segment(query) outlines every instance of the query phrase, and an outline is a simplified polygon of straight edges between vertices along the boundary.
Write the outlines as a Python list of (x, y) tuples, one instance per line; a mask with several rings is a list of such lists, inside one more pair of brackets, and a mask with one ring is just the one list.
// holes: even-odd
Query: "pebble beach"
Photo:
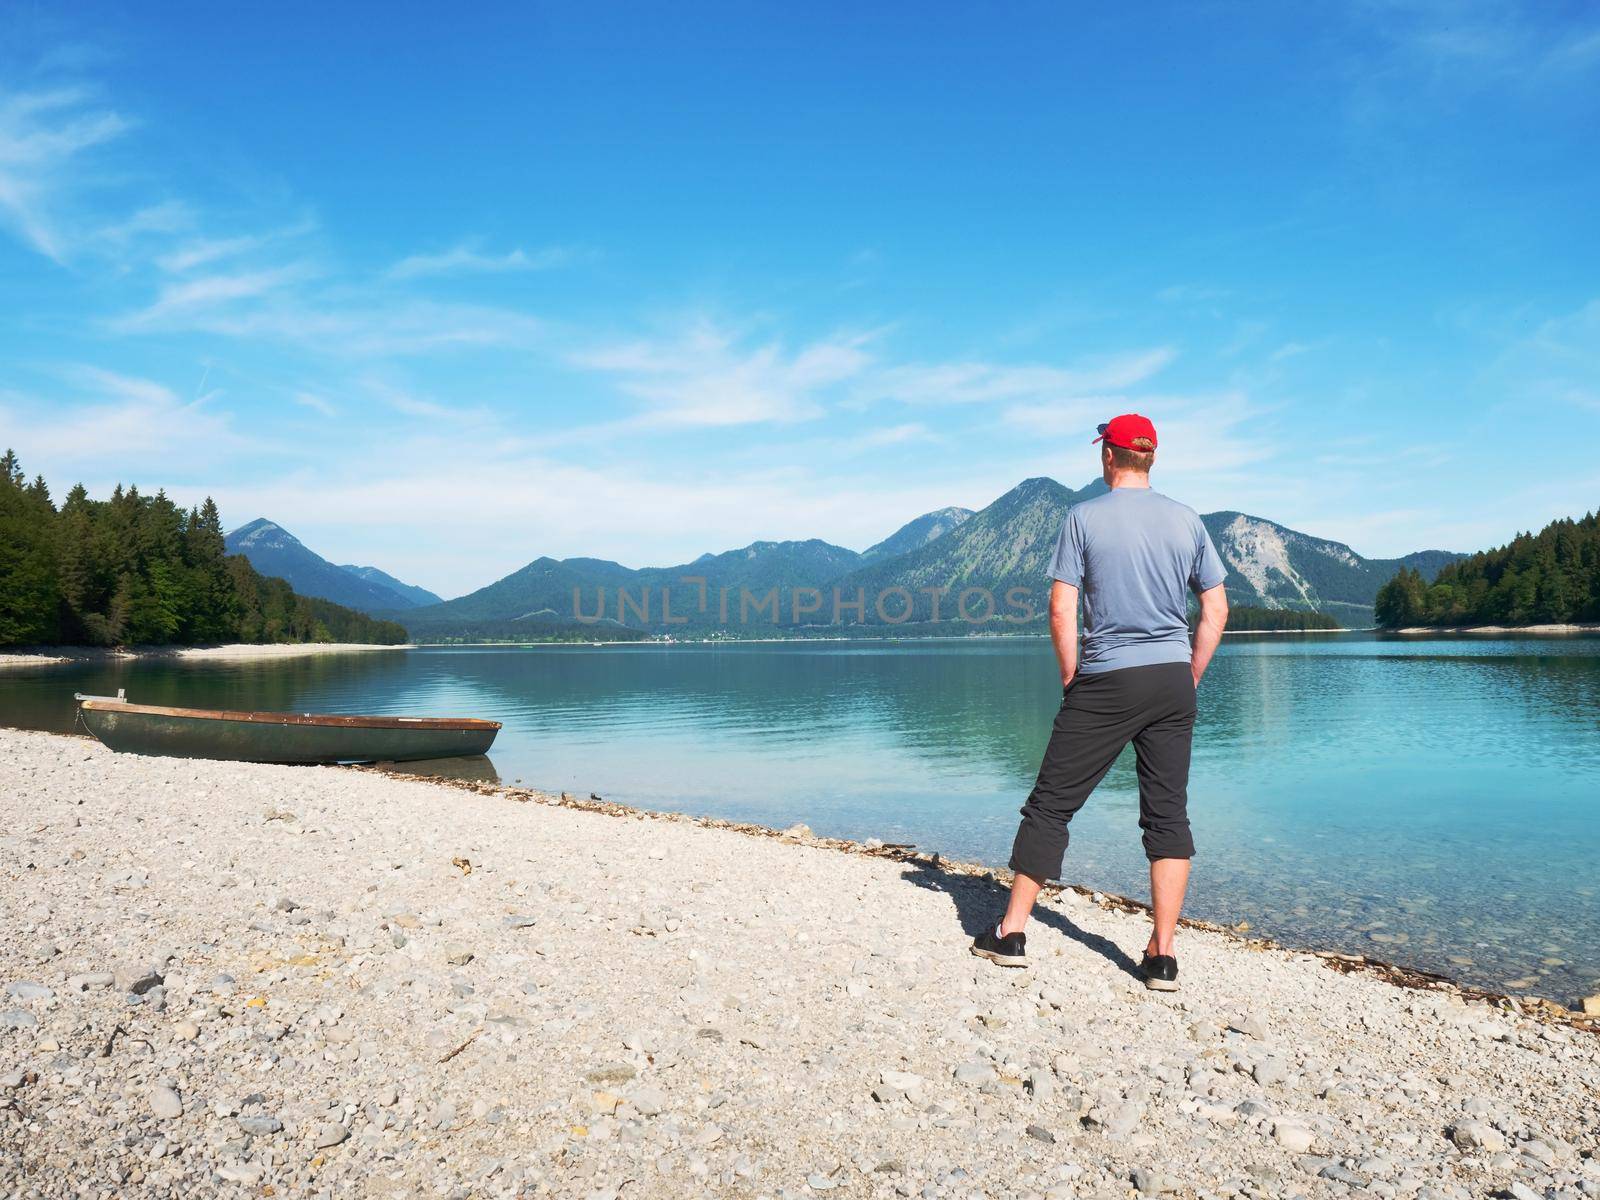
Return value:
[(1600, 1040), (1591, 1030), (1449, 987), (1403, 988), (1322, 957), (1193, 927), (1179, 933), (1182, 991), (1149, 993), (1132, 971), (1148, 930), (1140, 916), (1069, 890), (1052, 895), (1029, 931), (1030, 970), (1002, 970), (969, 955), (968, 940), (1002, 905), (998, 883), (927, 860), (842, 852), (799, 831), (766, 838), (696, 822), (581, 810), (532, 794), (453, 787), (374, 772), (120, 757), (83, 738), (0, 730), (0, 1196), (436, 1196), (1023, 1197), (1600, 1197)]

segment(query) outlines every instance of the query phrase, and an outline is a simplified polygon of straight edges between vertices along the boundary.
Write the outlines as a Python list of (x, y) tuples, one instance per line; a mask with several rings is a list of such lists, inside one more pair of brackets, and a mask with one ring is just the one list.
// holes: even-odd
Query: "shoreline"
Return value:
[(412, 649), (417, 647), (411, 643), (391, 645), (356, 643), (233, 643), (208, 646), (140, 646), (118, 647), (58, 646), (22, 647), (9, 650), (0, 649), (0, 668), (46, 666), (74, 663), (97, 663), (151, 659), (204, 660), (263, 660), (337, 654)]
[(384, 771), (119, 756), (82, 737), (0, 730), (0, 791), (11, 815), (0, 844), (0, 1177), (26, 1179), (41, 1195), (440, 1194), (631, 1197), (982, 1196), (1059, 1200), (1161, 1195), (1330, 1199), (1361, 1191), (1394, 1198), (1591, 1192), (1600, 1186), (1592, 1100), (1600, 1086), (1600, 1037), (1430, 981), (1404, 988), (1339, 962), (1190, 922), (1180, 936), (1181, 992), (1147, 992), (1135, 974), (1148, 923), (1119, 903), (1068, 889), (1046, 896), (1028, 933), (1029, 971), (1004, 970), (972, 957), (966, 946), (1002, 902), (998, 881), (902, 848), (835, 841), (529, 792), (406, 778)]
[[(920, 864), (945, 874), (989, 881), (1008, 895), (1012, 872), (976, 862), (949, 858), (936, 851), (920, 851), (911, 843), (888, 843), (876, 838), (857, 840), (815, 834), (803, 823), (786, 829), (724, 818), (633, 806), (591, 794), (586, 798), (517, 785), (407, 772), (403, 765), (347, 764), (340, 769), (368, 772), (527, 803), (565, 808), (633, 821), (656, 821), (730, 831), (746, 837), (775, 840), (846, 854)], [(1205, 931), (1248, 947), (1316, 957), (1338, 972), (1363, 974), (1399, 988), (1444, 992), (1530, 1018), (1569, 1025), (1600, 1035), (1600, 1006), (1593, 1014), (1538, 995), (1512, 995), (1468, 983), (1448, 975), (1362, 954), (1290, 944), (1229, 925), (1184, 915), (1179, 928)], [(1053, 882), (1045, 882), (1040, 893), (1046, 898), (1070, 892), (1108, 911), (1148, 916), (1150, 905), (1145, 901), (1085, 884)]]

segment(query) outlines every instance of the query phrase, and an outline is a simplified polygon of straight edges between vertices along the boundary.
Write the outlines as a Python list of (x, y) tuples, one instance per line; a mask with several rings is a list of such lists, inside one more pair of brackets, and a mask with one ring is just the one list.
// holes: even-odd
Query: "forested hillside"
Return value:
[(13, 452), (0, 457), (0, 645), (79, 644), (91, 645), (333, 641), (396, 643), (406, 640), (404, 629), (326, 601), (297, 595), (284, 580), (261, 576), (243, 557), (226, 555), (218, 512), (211, 500), (186, 512), (158, 491), (153, 497), (119, 485), (108, 501), (91, 500), (81, 485), (74, 487), (58, 510), (41, 476), (28, 483)]
[(1582, 518), (1556, 520), (1537, 534), (1522, 534), (1505, 546), (1467, 557), (1442, 568), (1430, 585), (1418, 570), (1404, 569), (1378, 592), (1375, 609), (1376, 621), (1384, 627), (1558, 624), (1600, 622), (1600, 515), (1592, 513)]

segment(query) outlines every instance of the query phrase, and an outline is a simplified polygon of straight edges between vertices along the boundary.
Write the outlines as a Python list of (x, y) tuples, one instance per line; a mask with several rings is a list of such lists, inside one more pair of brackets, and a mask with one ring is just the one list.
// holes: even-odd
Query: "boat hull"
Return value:
[(321, 717), (263, 713), (209, 713), (199, 710), (152, 709), (129, 705), (98, 705), (86, 702), (79, 710), (87, 729), (111, 750), (142, 755), (296, 764), (422, 760), (435, 758), (483, 755), (493, 742), (500, 726), (495, 722)]

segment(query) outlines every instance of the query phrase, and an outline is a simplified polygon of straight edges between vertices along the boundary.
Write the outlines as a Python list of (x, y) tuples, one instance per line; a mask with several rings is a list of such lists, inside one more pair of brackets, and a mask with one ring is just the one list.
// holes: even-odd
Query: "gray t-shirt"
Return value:
[(1199, 516), (1190, 508), (1148, 488), (1122, 487), (1069, 508), (1050, 567), (1052, 578), (1079, 587), (1083, 599), (1084, 635), (1078, 671), (1096, 673), (1135, 666), (1190, 661), (1191, 650), (1187, 619), (1187, 591), (1202, 592), (1223, 583), (1226, 571)]

